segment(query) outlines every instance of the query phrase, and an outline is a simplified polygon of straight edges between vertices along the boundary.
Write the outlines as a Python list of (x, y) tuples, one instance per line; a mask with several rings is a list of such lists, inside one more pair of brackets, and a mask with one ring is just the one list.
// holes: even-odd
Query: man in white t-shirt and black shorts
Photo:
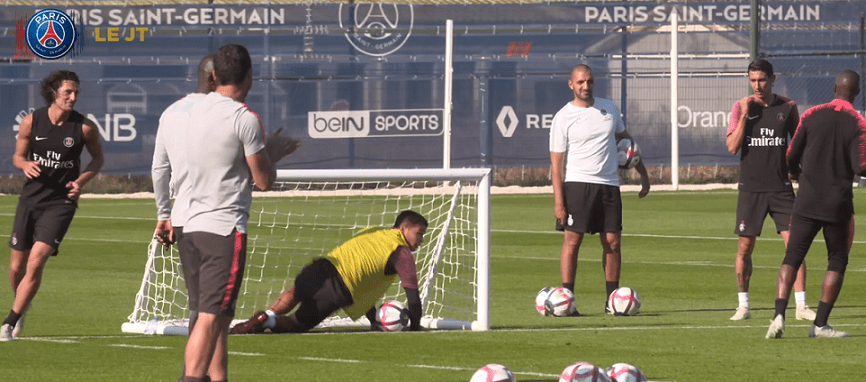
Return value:
[[(617, 140), (630, 136), (626, 130), (618, 108), (612, 101), (593, 96), (594, 80), (591, 69), (586, 64), (573, 67), (568, 84), (574, 95), (574, 99), (557, 112), (553, 119), (550, 135), (550, 146), (552, 182), (554, 193), (556, 228), (565, 232), (561, 254), (561, 273), (562, 285), (573, 292), (579, 248), (586, 233), (592, 234), (599, 233), (603, 251), (602, 262), (605, 276), (607, 297), (619, 287), (621, 256), (620, 244), (622, 225), (622, 206), (619, 186)], [(640, 175), (642, 188), (639, 194), (641, 198), (648, 194), (650, 187), (645, 165), (639, 162), (635, 168)]]

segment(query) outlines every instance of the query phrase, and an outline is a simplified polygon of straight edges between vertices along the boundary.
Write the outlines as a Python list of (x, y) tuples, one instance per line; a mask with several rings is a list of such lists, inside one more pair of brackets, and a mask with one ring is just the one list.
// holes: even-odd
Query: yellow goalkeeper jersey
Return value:
[(350, 292), (353, 299), (353, 305), (342, 308), (351, 319), (357, 319), (366, 313), (382, 296), (394, 280), (395, 275), (385, 275), (384, 272), (390, 255), (400, 246), (407, 244), (401, 231), (394, 229), (385, 229), (361, 235), (351, 239), (329, 253), (327, 257), (334, 265)]

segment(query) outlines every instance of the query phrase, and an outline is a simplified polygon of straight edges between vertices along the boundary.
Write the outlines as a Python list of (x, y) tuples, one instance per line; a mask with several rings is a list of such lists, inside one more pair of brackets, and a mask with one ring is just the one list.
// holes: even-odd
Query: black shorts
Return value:
[(25, 206), (19, 203), (16, 212), (9, 244), (12, 249), (24, 251), (31, 249), (36, 241), (47, 244), (55, 250), (53, 255), (57, 256), (59, 247), (72, 221), (77, 207), (73, 204), (56, 204), (38, 208)]
[(329, 260), (322, 258), (316, 260), (304, 267), (295, 279), (295, 297), (300, 303), (298, 308), (294, 314), (299, 323), (308, 329), (315, 327), (331, 314), (344, 307), (352, 305), (353, 301), (350, 291), (334, 266)]
[(822, 230), (827, 251), (828, 261), (827, 270), (845, 273), (849, 258), (848, 244), (850, 239), (850, 221), (838, 222), (832, 222), (795, 215), (791, 219), (790, 235), (783, 264), (791, 265), (797, 269), (805, 258), (817, 233)]
[(795, 196), (792, 189), (784, 191), (762, 192), (739, 191), (735, 234), (742, 236), (760, 236), (765, 218), (769, 214), (774, 221), (776, 226), (777, 233), (789, 230), (790, 222)]
[[(185, 250), (183, 243), (182, 245), (183, 237), (182, 227), (173, 227), (175, 234), (175, 244), (178, 250), (182, 268), (185, 284), (186, 282), (188, 293), (188, 308), (192, 311), (198, 311), (199, 301), (198, 287), (200, 283), (200, 268), (191, 266), (197, 262), (197, 258), (194, 258), (187, 255), (189, 251)], [(191, 288), (195, 289), (196, 293), (190, 293)]]
[(234, 230), (231, 234), (224, 236), (206, 232), (193, 232), (183, 233), (179, 240), (178, 245), (190, 302), (190, 310), (224, 316), (234, 316), (237, 298), (240, 290), (245, 266), (247, 235)]
[(618, 233), (622, 231), (622, 207), (621, 196), (619, 187), (615, 186), (578, 182), (564, 182), (564, 195), (566, 207), (567, 221), (565, 226), (561, 225), (557, 220), (555, 229), (561, 231), (566, 230), (576, 232), (593, 234), (601, 232), (610, 233)]

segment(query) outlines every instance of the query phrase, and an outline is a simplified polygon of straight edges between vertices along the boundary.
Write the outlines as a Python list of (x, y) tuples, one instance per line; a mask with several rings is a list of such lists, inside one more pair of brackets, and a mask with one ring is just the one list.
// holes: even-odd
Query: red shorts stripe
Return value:
[(232, 257), (231, 268), (226, 286), (225, 292), (221, 306), (224, 308), (228, 307), (232, 300), (232, 296), (234, 295), (235, 289), (239, 287), (238, 275), (240, 271), (240, 259), (243, 255), (243, 233), (235, 230), (234, 247)]

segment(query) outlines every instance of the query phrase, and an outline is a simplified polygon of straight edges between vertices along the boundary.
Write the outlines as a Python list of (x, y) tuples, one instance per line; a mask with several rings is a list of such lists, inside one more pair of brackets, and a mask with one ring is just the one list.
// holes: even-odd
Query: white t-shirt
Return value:
[(252, 202), (251, 175), (245, 157), (259, 153), (265, 146), (261, 123), (257, 115), (248, 109), (246, 105), (213, 91), (190, 106), (190, 118), (185, 137), (186, 149), (187, 179), (180, 193), (188, 192), (188, 219), (184, 227), (184, 232), (207, 232), (223, 236), (230, 234), (233, 229), (246, 234), (250, 207)]
[(585, 108), (568, 103), (554, 115), (550, 132), (550, 152), (565, 153), (565, 182), (580, 182), (619, 186), (618, 163), (615, 134), (625, 132), (625, 127), (618, 108), (612, 101), (595, 97), (593, 106)]
[[(174, 227), (182, 227), (186, 221), (186, 211), (184, 207), (189, 202), (184, 199), (187, 195), (179, 192), (187, 177), (185, 153), (186, 147), (183, 140), (185, 130), (189, 123), (189, 109), (197, 101), (205, 98), (206, 94), (200, 93), (192, 93), (170, 105), (161, 115), (157, 132), (152, 167), (152, 176), (158, 219), (162, 221), (170, 219)], [(173, 209), (170, 198), (174, 195), (177, 201)]]

